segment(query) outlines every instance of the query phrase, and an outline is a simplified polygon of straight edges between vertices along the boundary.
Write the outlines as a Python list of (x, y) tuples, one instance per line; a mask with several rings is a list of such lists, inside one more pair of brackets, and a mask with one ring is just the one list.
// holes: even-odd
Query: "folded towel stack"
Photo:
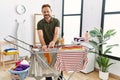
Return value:
[(5, 49), (3, 53), (3, 54), (8, 55), (18, 54), (19, 53), (17, 49), (13, 48), (7, 48), (9, 49)]

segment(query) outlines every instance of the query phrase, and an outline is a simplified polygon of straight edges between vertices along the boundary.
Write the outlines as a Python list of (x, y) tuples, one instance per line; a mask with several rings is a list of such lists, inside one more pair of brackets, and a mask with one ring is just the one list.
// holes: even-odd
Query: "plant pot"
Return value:
[(105, 72), (99, 71), (99, 78), (103, 80), (108, 80), (109, 76), (109, 72)]

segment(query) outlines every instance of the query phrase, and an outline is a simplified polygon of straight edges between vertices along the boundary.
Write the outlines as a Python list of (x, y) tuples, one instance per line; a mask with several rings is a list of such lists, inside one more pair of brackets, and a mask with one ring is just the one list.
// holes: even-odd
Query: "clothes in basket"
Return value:
[(16, 71), (11, 69), (7, 70), (11, 73), (11, 78), (14, 80), (24, 80), (28, 74), (28, 72), (29, 68), (26, 69), (22, 71)]
[(27, 60), (24, 60), (19, 63), (19, 65), (16, 61), (17, 64), (8, 70), (11, 74), (11, 78), (14, 80), (24, 80), (28, 74), (29, 66), (29, 64), (25, 61)]

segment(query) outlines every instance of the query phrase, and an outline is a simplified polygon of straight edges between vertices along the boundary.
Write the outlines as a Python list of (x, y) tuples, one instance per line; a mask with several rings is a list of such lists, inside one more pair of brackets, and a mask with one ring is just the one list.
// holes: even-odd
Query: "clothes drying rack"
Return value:
[[(37, 50), (33, 50), (33, 45), (31, 45), (21, 40), (16, 38), (16, 37), (9, 35), (8, 34), (7, 38), (4, 38), (4, 40), (12, 44), (25, 50), (31, 53), (31, 56), (35, 56), (33, 57), (36, 58), (39, 64), (41, 63), (38, 61), (41, 61), (50, 71), (54, 73), (55, 77), (56, 75), (58, 79), (59, 77), (59, 80), (66, 80), (70, 80), (71, 78), (75, 73), (76, 71), (77, 73), (77, 68), (81, 65), (83, 65), (83, 62), (86, 58), (87, 60), (87, 52), (89, 49), (87, 46), (85, 52), (84, 56), (83, 56), (78, 64), (73, 67), (75, 67), (73, 71), (72, 69), (73, 72), (69, 75), (68, 79), (66, 79), (63, 75), (62, 78), (58, 76), (60, 76), (60, 74), (61, 76), (60, 71), (58, 71), (54, 69), (49, 66), (47, 62), (46, 64), (46, 60), (45, 62), (42, 57), (37, 54), (43, 54), (46, 52), (42, 51), (41, 47), (38, 47), (40, 48), (36, 51)], [(73, 52), (68, 50), (67, 51), (63, 51), (59, 50), (60, 47), (69, 46), (75, 45), (73, 44), (69, 44), (71, 45), (66, 44), (68, 45), (55, 45), (55, 47), (54, 48), (50, 48), (50, 50), (49, 50), (51, 54), (54, 53), (59, 53), (59, 54), (61, 53), (66, 54), (64, 53), (69, 53)], [(8, 37), (14, 39), (15, 41), (19, 41), (23, 43), (24, 44), (28, 45), (30, 48), (30, 50), (25, 48), (24, 47), (19, 45), (15, 43), (13, 43), (9, 40), (7, 39)], [(30, 68), (29, 73), (31, 73), (32, 69), (35, 69), (33, 68), (32, 67), (32, 60), (34, 59), (30, 59), (31, 64), (30, 62)], [(40, 80), (40, 78), (34, 75), (35, 76), (31, 76), (33, 77), (37, 80)], [(79, 50), (75, 50), (77, 51), (74, 51), (74, 53), (81, 53), (81, 49), (79, 52)], [(57, 69), (59, 70), (61, 68)], [(59, 66), (58, 64), (57, 67)]]

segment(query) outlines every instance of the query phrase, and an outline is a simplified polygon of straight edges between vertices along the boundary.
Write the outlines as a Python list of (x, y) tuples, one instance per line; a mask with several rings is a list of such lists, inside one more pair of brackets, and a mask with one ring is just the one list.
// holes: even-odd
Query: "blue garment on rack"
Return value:
[(18, 50), (14, 48), (9, 48), (4, 50), (6, 52), (13, 50)]

